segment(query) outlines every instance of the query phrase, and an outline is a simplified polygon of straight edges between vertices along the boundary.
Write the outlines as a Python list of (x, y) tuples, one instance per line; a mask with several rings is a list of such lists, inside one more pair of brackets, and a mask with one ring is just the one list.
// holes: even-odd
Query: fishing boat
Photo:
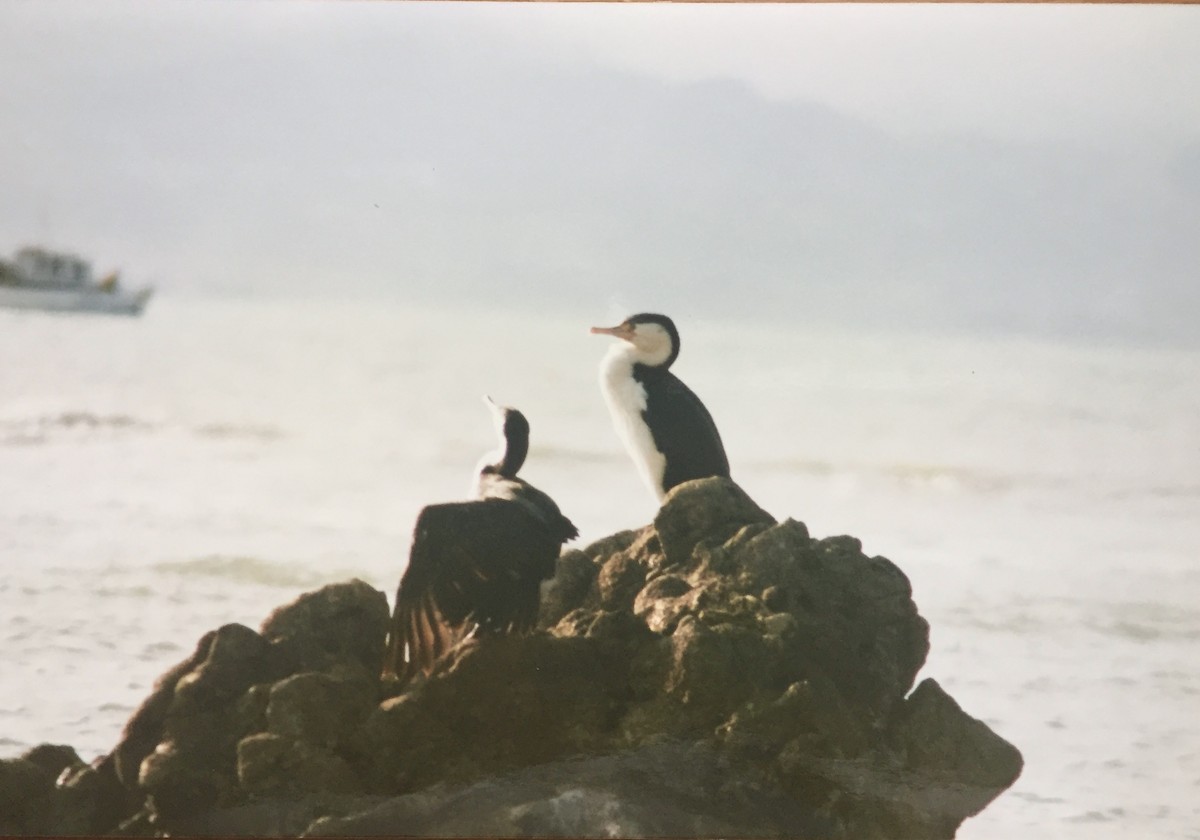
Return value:
[(139, 315), (154, 289), (127, 290), (121, 287), (117, 273), (113, 272), (98, 280), (94, 279), (91, 264), (77, 255), (36, 247), (26, 247), (19, 250), (11, 261), (0, 260), (0, 307), (21, 309)]

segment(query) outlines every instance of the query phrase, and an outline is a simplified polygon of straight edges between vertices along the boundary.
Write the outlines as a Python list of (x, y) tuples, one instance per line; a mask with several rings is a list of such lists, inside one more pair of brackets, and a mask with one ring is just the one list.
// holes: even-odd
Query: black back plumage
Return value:
[(523, 508), (534, 517), (539, 527), (543, 528), (561, 544), (578, 537), (578, 531), (574, 524), (562, 514), (556, 503), (545, 493), (522, 479), (489, 472), (489, 468), (485, 468), (480, 483), (480, 497), (484, 500), (498, 500), (509, 501)]
[(664, 455), (666, 462), (662, 481), (664, 493), (684, 481), (713, 476), (730, 477), (730, 466), (716, 424), (701, 400), (680, 380), (664, 366), (652, 367), (635, 363), (632, 376), (645, 388), (646, 407), (642, 415), (651, 433), (656, 448)]
[(527, 448), (528, 425), (521, 414), (510, 408), (503, 430), (506, 445), (501, 460), (480, 470), (478, 500), (431, 505), (422, 510), (415, 525), (408, 566), (398, 588), (383, 671), (406, 680), (418, 673), (431, 671), (438, 659), (469, 634), (496, 635), (530, 632), (537, 624), (541, 582), (552, 575), (563, 544), (579, 534), (549, 496), (516, 476)]

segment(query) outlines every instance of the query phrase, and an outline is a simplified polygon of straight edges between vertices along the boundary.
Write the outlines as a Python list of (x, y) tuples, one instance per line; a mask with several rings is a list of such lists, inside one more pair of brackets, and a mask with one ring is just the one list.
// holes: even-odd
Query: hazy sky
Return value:
[(902, 4), (729, 5), (697, 6), (667, 4), (624, 8), (543, 6), (526, 15), (512, 16), (507, 9), (484, 10), (478, 17), (500, 26), (538, 51), (562, 60), (579, 53), (601, 63), (676, 80), (694, 80), (718, 76), (743, 79), (769, 98), (817, 101), (898, 132), (974, 131), (1019, 139), (1090, 138), (1099, 133), (1138, 143), (1195, 136), (1200, 124), (1200, 49), (1200, 11), (1181, 7), (1051, 5), (1047, 6)]
[(711, 310), (798, 307), (821, 318), (1184, 336), (1200, 312), (1200, 9), (1170, 6), (521, 4), (0, 0), (0, 253), (34, 240), (76, 250), (165, 288), (285, 292), (385, 289), (422, 297), (512, 295), (587, 309), (601, 299)]
[[(897, 4), (534, 4), (286, 2), (229, 2), (3, 0), (0, 67), (8, 74), (43, 76), (48, 94), (68, 79), (39, 64), (39, 57), (102, 73), (103, 65), (88, 61), (88, 50), (110, 60), (108, 45), (137, 51), (121, 59), (149, 70), (172, 56), (185, 60), (193, 48), (218, 40), (260, 39), (266, 52), (321, 43), (342, 60), (352, 60), (354, 47), (408, 34), (455, 41), (462, 50), (493, 50), (511, 62), (563, 67), (588, 62), (676, 81), (739, 78), (771, 98), (816, 101), (898, 132), (977, 131), (1013, 138), (1080, 138), (1108, 132), (1116, 140), (1171, 140), (1194, 135), (1199, 125), (1200, 11), (1182, 6), (1113, 5)], [(68, 57), (47, 42), (62, 39), (81, 53)]]

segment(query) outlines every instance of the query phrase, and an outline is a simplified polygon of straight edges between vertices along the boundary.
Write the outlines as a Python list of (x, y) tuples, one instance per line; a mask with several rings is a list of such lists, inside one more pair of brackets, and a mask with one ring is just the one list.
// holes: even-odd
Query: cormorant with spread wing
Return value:
[(579, 533), (549, 496), (516, 476), (528, 453), (529, 423), (519, 410), (497, 405), (488, 397), (487, 402), (492, 411), (501, 440), (500, 451), (482, 460), (476, 474), (473, 501), (429, 505), (418, 514), (409, 561), (398, 588), (383, 672), (407, 680), (419, 672), (428, 673), (440, 657), (469, 635), (497, 635), (529, 632), (537, 625), (541, 581), (552, 576), (563, 544)]

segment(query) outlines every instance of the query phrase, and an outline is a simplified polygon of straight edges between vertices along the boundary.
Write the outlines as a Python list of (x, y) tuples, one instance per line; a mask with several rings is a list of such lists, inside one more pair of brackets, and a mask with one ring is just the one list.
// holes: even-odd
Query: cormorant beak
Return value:
[(615, 327), (593, 327), (589, 330), (591, 334), (610, 335), (628, 341), (633, 341), (634, 329), (631, 325), (624, 323)]
[(504, 436), (504, 428), (506, 417), (506, 408), (496, 403), (489, 395), (484, 395), (483, 400), (488, 409), (492, 417), (494, 427), (502, 439)]

